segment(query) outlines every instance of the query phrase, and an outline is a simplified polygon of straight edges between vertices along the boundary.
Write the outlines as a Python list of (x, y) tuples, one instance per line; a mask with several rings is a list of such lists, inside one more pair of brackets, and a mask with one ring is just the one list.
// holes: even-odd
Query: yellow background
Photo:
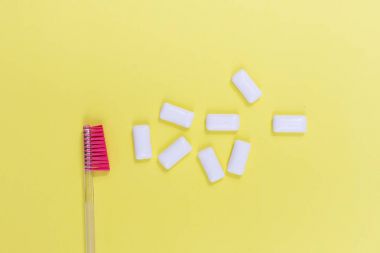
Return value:
[[(379, 1), (231, 0), (197, 0), (187, 1), (165, 0), (54, 1), (50, 0), (22, 1), (0, 0), (0, 163), (0, 252), (76, 253), (84, 251), (82, 171), (82, 125), (86, 123), (104, 123), (112, 171), (109, 175), (95, 177), (96, 246), (98, 253), (134, 252), (227, 253), (334, 253), (339, 252), (371, 253), (380, 252), (380, 186), (379, 120), (380, 66)], [(226, 166), (233, 141), (236, 137), (250, 140), (253, 147), (245, 175), (239, 179), (228, 175), (219, 183), (210, 186), (196, 158), (197, 151), (208, 145), (213, 145), (222, 164)], [(272, 136), (271, 119), (274, 113), (306, 113), (310, 132), (303, 136)], [(165, 172), (156, 161), (156, 155), (181, 134), (191, 141), (194, 151), (169, 172)], [(241, 130), (236, 134), (209, 134), (204, 131), (204, 115), (211, 112), (235, 112), (241, 114)], [(131, 125), (142, 122), (151, 124), (154, 159), (146, 162), (136, 162), (133, 157)], [(164, 100), (192, 109), (196, 117), (190, 130), (183, 130), (158, 121), (159, 109)], [(263, 97), (252, 106), (245, 103), (230, 81), (232, 74), (242, 67), (247, 70), (263, 91)]]

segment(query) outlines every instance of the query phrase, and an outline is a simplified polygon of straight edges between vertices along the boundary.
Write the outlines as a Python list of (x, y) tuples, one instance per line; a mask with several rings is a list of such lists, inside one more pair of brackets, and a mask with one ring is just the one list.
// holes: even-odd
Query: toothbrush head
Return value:
[(104, 133), (102, 125), (92, 126), (86, 125), (83, 127), (84, 145), (84, 160), (85, 170), (89, 170), (96, 171), (100, 170), (103, 171), (109, 171), (110, 169), (105, 140)]

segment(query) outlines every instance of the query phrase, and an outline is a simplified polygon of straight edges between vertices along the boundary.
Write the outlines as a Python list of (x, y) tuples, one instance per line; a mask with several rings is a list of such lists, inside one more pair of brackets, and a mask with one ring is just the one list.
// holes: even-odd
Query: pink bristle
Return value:
[(83, 127), (84, 143), (84, 161), (86, 170), (110, 170), (109, 162), (107, 152), (104, 134), (103, 127), (102, 125), (90, 126), (87, 125)]

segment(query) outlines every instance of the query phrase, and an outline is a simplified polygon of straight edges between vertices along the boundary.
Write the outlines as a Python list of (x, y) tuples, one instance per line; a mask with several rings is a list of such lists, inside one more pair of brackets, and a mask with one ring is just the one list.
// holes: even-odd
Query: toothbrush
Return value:
[(104, 134), (103, 127), (102, 125), (92, 126), (87, 125), (83, 127), (84, 145), (84, 206), (85, 210), (86, 250), (87, 253), (94, 253), (95, 251), (94, 208), (94, 199), (93, 176), (93, 171), (108, 171), (110, 170)]

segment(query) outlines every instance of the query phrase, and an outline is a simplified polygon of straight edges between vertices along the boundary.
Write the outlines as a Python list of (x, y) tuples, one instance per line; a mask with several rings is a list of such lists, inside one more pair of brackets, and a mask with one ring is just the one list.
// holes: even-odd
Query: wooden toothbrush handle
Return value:
[(89, 170), (85, 170), (84, 175), (85, 198), (85, 215), (86, 245), (86, 253), (95, 253), (95, 230), (94, 203), (94, 194), (93, 179), (93, 175), (91, 171)]

